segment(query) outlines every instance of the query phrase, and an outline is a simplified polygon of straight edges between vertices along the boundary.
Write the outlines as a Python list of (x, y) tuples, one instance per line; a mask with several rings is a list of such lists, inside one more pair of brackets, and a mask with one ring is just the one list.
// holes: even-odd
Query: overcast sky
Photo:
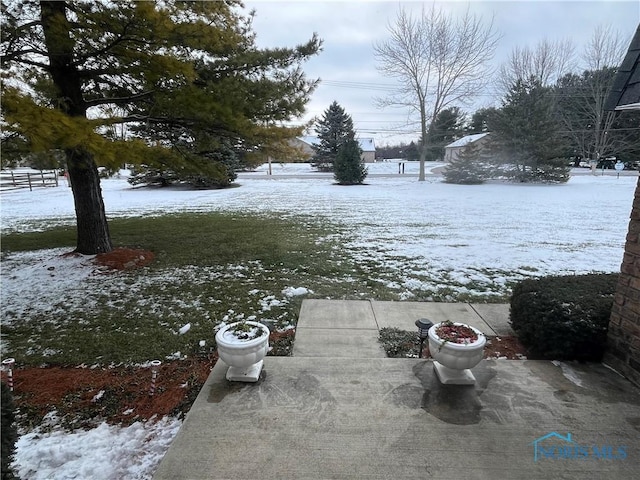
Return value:
[[(423, 6), (430, 6), (432, 2), (350, 1), (272, 1), (255, 0), (244, 2), (247, 9), (255, 9), (254, 29), (259, 47), (289, 47), (306, 42), (315, 31), (323, 41), (323, 51), (303, 66), (309, 78), (320, 78), (321, 82), (309, 102), (304, 120), (321, 115), (333, 100), (338, 101), (353, 118), (359, 137), (374, 137), (378, 146), (418, 138), (418, 128), (414, 123), (416, 117), (408, 118), (408, 111), (396, 108), (377, 108), (376, 99), (391, 93), (394, 82), (377, 71), (372, 45), (388, 38), (388, 25), (395, 19), (400, 6), (418, 15)], [(618, 1), (604, 0), (588, 2), (580, 1), (449, 1), (435, 3), (447, 11), (463, 13), (468, 8), (488, 22), (493, 18), (495, 28), (502, 36), (493, 61), (496, 67), (505, 60), (514, 47), (533, 47), (543, 39), (554, 40), (571, 39), (579, 54), (597, 26), (612, 26), (629, 40), (640, 22), (640, 0)], [(464, 109), (470, 112), (479, 107), (497, 104), (499, 100), (488, 91), (477, 95), (475, 106)]]

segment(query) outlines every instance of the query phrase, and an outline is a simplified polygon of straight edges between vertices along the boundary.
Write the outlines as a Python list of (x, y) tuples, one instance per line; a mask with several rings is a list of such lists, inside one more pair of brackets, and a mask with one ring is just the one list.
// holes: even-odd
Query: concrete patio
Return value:
[(459, 479), (635, 478), (640, 466), (640, 391), (617, 373), (600, 364), (580, 364), (543, 361), (484, 360), (474, 370), (476, 386), (443, 386), (436, 380), (430, 359), (386, 359), (376, 340), (379, 327), (392, 326), (413, 331), (415, 319), (464, 321), (489, 334), (508, 335), (508, 305), (491, 305), (400, 302), (305, 300), (301, 309), (293, 357), (267, 357), (262, 379), (256, 384), (232, 384), (225, 379), (226, 365), (218, 361), (155, 475), (154, 479), (373, 479), (400, 478)]

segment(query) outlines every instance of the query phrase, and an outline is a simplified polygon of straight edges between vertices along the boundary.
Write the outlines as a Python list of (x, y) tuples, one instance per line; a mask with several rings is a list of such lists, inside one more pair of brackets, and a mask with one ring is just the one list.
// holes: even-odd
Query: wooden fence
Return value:
[(0, 191), (9, 191), (24, 188), (29, 188), (31, 192), (35, 187), (43, 187), (58, 186), (59, 175), (57, 170), (24, 171), (16, 170), (0, 170)]

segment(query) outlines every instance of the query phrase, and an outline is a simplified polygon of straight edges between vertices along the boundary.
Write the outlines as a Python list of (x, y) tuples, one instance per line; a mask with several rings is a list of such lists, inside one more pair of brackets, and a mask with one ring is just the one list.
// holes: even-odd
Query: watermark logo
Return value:
[(599, 445), (582, 445), (577, 443), (572, 437), (571, 432), (564, 435), (555, 432), (551, 432), (538, 438), (531, 443), (534, 449), (534, 462), (545, 459), (587, 459), (589, 458), (603, 460), (623, 460), (627, 458), (627, 446)]

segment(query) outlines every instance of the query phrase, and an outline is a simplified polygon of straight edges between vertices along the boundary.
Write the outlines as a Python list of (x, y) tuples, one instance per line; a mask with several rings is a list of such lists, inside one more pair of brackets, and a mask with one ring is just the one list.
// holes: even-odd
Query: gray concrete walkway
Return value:
[[(226, 365), (219, 361), (201, 391), (178, 434), (154, 476), (155, 480), (196, 479), (541, 479), (635, 479), (640, 467), (640, 391), (604, 365), (534, 361), (484, 360), (474, 370), (476, 386), (441, 386), (434, 374), (430, 359), (385, 359), (369, 340), (381, 326), (406, 326), (413, 331), (416, 318), (467, 320), (489, 334), (507, 331), (508, 307), (504, 306), (391, 302), (353, 302), (305, 300), (302, 306), (293, 357), (267, 357), (262, 379), (256, 384), (233, 384), (225, 380)], [(340, 341), (343, 349), (353, 349), (351, 355), (324, 356), (334, 341)]]
[(393, 327), (409, 331), (418, 331), (414, 321), (420, 318), (426, 318), (435, 323), (447, 320), (461, 322), (472, 325), (487, 335), (513, 335), (509, 322), (509, 304), (432, 303), (420, 302), (360, 301), (324, 300), (305, 300), (302, 305), (297, 327), (293, 353), (293, 357), (372, 358), (385, 358), (386, 356), (378, 341), (379, 328)]

